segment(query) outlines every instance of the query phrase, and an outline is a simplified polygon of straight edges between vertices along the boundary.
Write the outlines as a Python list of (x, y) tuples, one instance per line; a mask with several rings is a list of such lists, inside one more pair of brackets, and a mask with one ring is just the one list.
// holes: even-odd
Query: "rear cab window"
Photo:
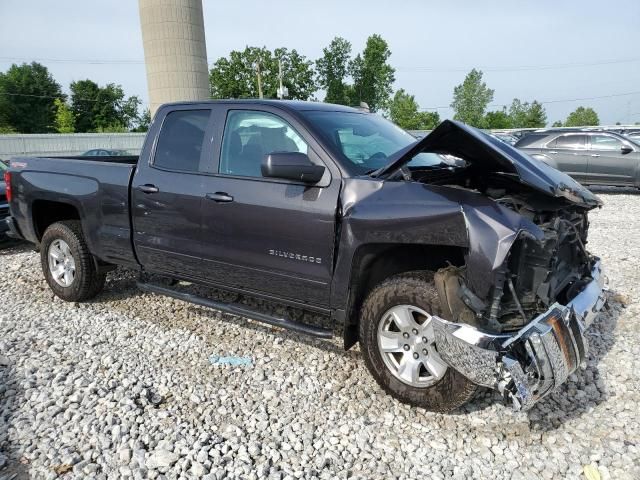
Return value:
[(153, 166), (162, 169), (187, 172), (196, 172), (200, 170), (201, 155), (203, 149), (206, 131), (211, 111), (207, 109), (199, 110), (176, 110), (168, 113), (164, 119), (158, 138), (153, 161)]

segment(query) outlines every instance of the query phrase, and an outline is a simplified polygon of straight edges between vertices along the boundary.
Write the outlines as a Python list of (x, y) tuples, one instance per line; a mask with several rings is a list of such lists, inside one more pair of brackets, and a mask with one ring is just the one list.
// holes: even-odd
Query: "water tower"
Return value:
[(139, 5), (151, 114), (153, 115), (160, 104), (173, 101), (196, 100), (204, 100), (210, 98), (202, 0), (139, 0)]

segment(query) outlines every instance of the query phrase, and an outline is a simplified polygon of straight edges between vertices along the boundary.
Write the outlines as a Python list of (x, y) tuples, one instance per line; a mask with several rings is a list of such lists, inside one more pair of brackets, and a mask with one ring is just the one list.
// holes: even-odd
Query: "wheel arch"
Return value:
[(435, 271), (448, 265), (463, 266), (465, 261), (466, 248), (457, 246), (412, 244), (368, 244), (358, 248), (353, 256), (343, 333), (344, 348), (349, 349), (359, 341), (359, 312), (368, 293), (377, 285), (387, 278), (400, 273), (418, 270), (426, 270)]
[(33, 202), (31, 207), (32, 213), (32, 219), (34, 232), (39, 243), (44, 233), (49, 226), (60, 221), (71, 220), (76, 220), (81, 221), (80, 213), (77, 207), (70, 203), (48, 200), (37, 199)]

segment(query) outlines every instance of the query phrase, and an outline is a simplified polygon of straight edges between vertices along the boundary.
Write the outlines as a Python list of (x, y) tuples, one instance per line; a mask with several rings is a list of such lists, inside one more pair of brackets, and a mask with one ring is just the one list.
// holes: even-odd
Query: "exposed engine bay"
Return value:
[(470, 165), (464, 165), (461, 160), (454, 166), (444, 164), (429, 167), (403, 168), (402, 175), (422, 183), (477, 192), (529, 220), (543, 232), (542, 240), (524, 230), (520, 231), (509, 251), (504, 262), (497, 268), (494, 283), (488, 296), (480, 298), (468, 286), (465, 267), (449, 267), (437, 272), (436, 283), (441, 297), (448, 300), (447, 316), (454, 321), (482, 327), (497, 333), (514, 331), (520, 329), (541, 312), (545, 311), (556, 302), (566, 304), (583, 286), (593, 264), (592, 258), (586, 249), (588, 227), (587, 208), (573, 204), (564, 199), (548, 197), (522, 184), (508, 175), (495, 172), (482, 174)]

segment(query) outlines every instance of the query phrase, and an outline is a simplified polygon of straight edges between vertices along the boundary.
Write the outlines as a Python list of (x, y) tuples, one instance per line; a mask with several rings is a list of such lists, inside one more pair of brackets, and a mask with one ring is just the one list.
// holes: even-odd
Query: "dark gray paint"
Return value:
[[(447, 122), (424, 140), (399, 153), (392, 166), (374, 177), (351, 177), (299, 112), (312, 109), (354, 110), (332, 105), (300, 102), (238, 101), (167, 105), (158, 110), (132, 177), (133, 166), (94, 161), (48, 158), (18, 158), (12, 164), (15, 197), (10, 209), (19, 229), (27, 240), (38, 244), (31, 209), (36, 199), (68, 203), (78, 209), (91, 252), (105, 262), (129, 265), (198, 282), (234, 288), (323, 311), (332, 311), (339, 318), (348, 308), (354, 261), (361, 248), (372, 245), (417, 245), (461, 247), (466, 252), (467, 282), (479, 297), (486, 298), (496, 272), (519, 232), (524, 231), (539, 239), (542, 233), (538, 227), (518, 214), (483, 195), (462, 189), (384, 178), (405, 163), (411, 152), (429, 150), (462, 155), (477, 166), (499, 174), (553, 202), (589, 209), (600, 202), (572, 179), (496, 140), (490, 142), (476, 132), (454, 122)], [(273, 112), (289, 122), (308, 143), (311, 161), (326, 166), (326, 176), (316, 187), (290, 181), (232, 177), (216, 173), (225, 116), (229, 109), (252, 109)], [(164, 117), (170, 110), (211, 108), (210, 123), (200, 162), (202, 173), (170, 172), (153, 167), (154, 145)], [(233, 196), (233, 202), (218, 203), (206, 197), (213, 192)], [(322, 258), (320, 263), (297, 260), (296, 254)], [(146, 193), (139, 188), (152, 185), (158, 192)], [(286, 252), (291, 255), (270, 255), (270, 250)], [(129, 192), (131, 196), (130, 220), (128, 204)]]

